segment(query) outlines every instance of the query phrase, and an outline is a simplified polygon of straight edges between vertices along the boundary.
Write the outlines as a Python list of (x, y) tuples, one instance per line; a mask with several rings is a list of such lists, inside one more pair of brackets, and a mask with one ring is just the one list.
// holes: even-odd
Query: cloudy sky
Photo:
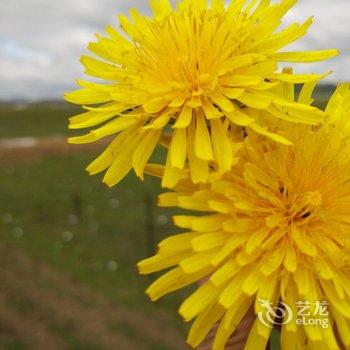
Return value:
[[(125, 12), (131, 7), (136, 7), (144, 12), (148, 12), (148, 0), (14, 0), (8, 1), (0, 0), (0, 100), (19, 98), (33, 99), (38, 100), (48, 98), (61, 98), (63, 92), (74, 88), (74, 79), (83, 75), (79, 60), (80, 55), (85, 52), (85, 48), (88, 42), (94, 40), (94, 33), (103, 31), (106, 24), (113, 24), (117, 26), (116, 13)], [(315, 15), (315, 23), (308, 36), (287, 49), (317, 49), (335, 47), (340, 48), (343, 56), (325, 63), (309, 65), (297, 68), (300, 72), (312, 69), (318, 72), (332, 70), (336, 71), (328, 80), (350, 80), (350, 69), (348, 64), (350, 57), (350, 42), (348, 38), (350, 33), (350, 0), (299, 0), (298, 5), (287, 16), (285, 24), (297, 21), (302, 21), (310, 15)]]

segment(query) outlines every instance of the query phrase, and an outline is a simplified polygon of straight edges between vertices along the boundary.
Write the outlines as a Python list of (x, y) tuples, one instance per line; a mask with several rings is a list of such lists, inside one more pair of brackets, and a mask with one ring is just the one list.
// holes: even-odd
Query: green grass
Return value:
[(67, 128), (68, 122), (68, 118), (80, 112), (80, 108), (66, 104), (57, 104), (52, 104), (54, 105), (43, 104), (31, 105), (25, 108), (4, 107), (0, 107), (0, 138), (21, 137), (31, 136), (32, 137), (43, 137), (55, 135), (68, 135), (69, 132)]
[[(17, 165), (4, 167), (0, 174), (0, 191), (2, 200), (0, 204), (0, 225), (1, 239), (14, 242), (39, 258), (62, 270), (71, 272), (80, 280), (88, 283), (113, 298), (136, 307), (142, 307), (145, 303), (144, 296), (141, 292), (145, 286), (146, 278), (137, 277), (135, 263), (155, 251), (155, 247), (149, 243), (158, 240), (175, 230), (170, 223), (169, 211), (155, 207), (156, 194), (160, 191), (158, 182), (148, 177), (143, 184), (130, 174), (117, 188), (109, 189), (101, 184), (101, 179), (97, 177), (90, 177), (82, 170), (91, 159), (92, 155), (53, 156), (33, 165)], [(150, 212), (153, 216), (154, 228), (153, 232), (147, 232), (145, 222)], [(152, 198), (153, 203), (151, 208), (147, 208), (147, 195)], [(117, 272), (111, 272), (117, 263)]]
[(51, 323), (50, 327), (53, 332), (57, 335), (64, 339), (66, 341), (66, 345), (68, 350), (108, 350), (106, 349), (101, 349), (101, 346), (97, 344), (92, 344), (89, 342), (79, 339), (77, 339), (72, 333), (72, 329), (68, 326), (62, 326), (61, 324)]
[[(176, 230), (171, 225), (170, 211), (156, 207), (156, 196), (160, 191), (158, 180), (147, 178), (143, 184), (131, 174), (118, 187), (111, 189), (105, 187), (99, 177), (89, 177), (83, 169), (94, 156), (86, 155), (54, 156), (33, 164), (4, 166), (0, 174), (0, 241), (18, 246), (39, 261), (46, 262), (58, 270), (72, 275), (77, 281), (88, 285), (97, 292), (105, 295), (113, 302), (150, 314), (156, 314), (160, 309), (169, 314), (174, 326), (183, 331), (185, 340), (185, 327), (176, 311), (186, 292), (175, 293), (154, 305), (143, 292), (155, 277), (138, 276), (136, 262), (155, 253), (155, 243)], [(145, 223), (149, 218), (151, 214), (154, 227), (152, 231), (147, 231)], [(73, 346), (76, 340), (73, 336), (64, 339), (75, 349), (87, 347)], [(12, 302), (21, 307), (20, 299)], [(159, 344), (149, 348), (162, 349)], [(152, 207), (146, 207), (151, 197)], [(41, 287), (50, 289), (50, 285)]]
[(5, 345), (5, 349), (8, 350), (25, 350), (25, 347), (21, 342), (17, 341), (13, 340), (15, 341), (10, 341)]

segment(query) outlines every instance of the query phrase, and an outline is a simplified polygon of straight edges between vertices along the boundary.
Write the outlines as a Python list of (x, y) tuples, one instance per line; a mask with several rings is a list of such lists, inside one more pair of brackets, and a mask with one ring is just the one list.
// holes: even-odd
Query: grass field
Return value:
[[(81, 154), (56, 155), (26, 162), (17, 161), (15, 152), (11, 162), (0, 162), (0, 261), (2, 268), (0, 272), (0, 349), (16, 350), (21, 349), (38, 350), (65, 349), (80, 350), (98, 349), (147, 350), (186, 349), (184, 343), (186, 328), (176, 314), (176, 310), (186, 291), (168, 297), (153, 305), (144, 294), (144, 290), (152, 279), (138, 276), (135, 266), (138, 261), (154, 252), (156, 243), (163, 237), (176, 231), (171, 223), (171, 211), (156, 207), (156, 194), (161, 191), (158, 181), (147, 177), (143, 185), (132, 173), (117, 188), (109, 189), (102, 185), (100, 177), (89, 177), (83, 170), (99, 151), (91, 151)], [(68, 117), (74, 114), (77, 110), (57, 105), (40, 104), (21, 108), (0, 107), (0, 138), (25, 137), (44, 137), (68, 134), (66, 127)], [(327, 93), (321, 92), (318, 99), (319, 103), (324, 105)], [(272, 348), (278, 350), (276, 333)]]
[[(108, 189), (100, 183), (100, 179), (87, 176), (83, 169), (92, 156), (71, 155), (73, 156), (55, 156), (30, 165), (13, 165), (5, 167), (0, 174), (1, 197), (0, 212), (2, 239), (15, 243), (28, 249), (39, 258), (49, 262), (54, 266), (74, 273), (79, 280), (90, 282), (110, 296), (139, 307), (144, 296), (132, 291), (130, 284), (126, 294), (120, 288), (121, 283), (127, 281), (129, 276), (136, 283), (142, 279), (136, 279), (135, 262), (150, 253), (150, 249), (145, 224), (150, 210), (154, 218), (154, 233), (156, 241), (160, 238), (161, 232), (169, 232), (169, 217), (153, 205), (151, 209), (146, 207), (147, 201), (147, 193), (158, 193), (157, 183), (153, 181), (146, 181), (146, 191), (136, 179), (130, 176), (122, 185), (115, 189)], [(114, 261), (118, 264), (117, 273), (110, 273), (107, 264)]]
[[(148, 178), (143, 185), (131, 174), (121, 185), (113, 189), (106, 188), (98, 177), (89, 177), (83, 169), (96, 156), (99, 150), (80, 155), (59, 155), (43, 158), (33, 162), (16, 161), (16, 153), (11, 163), (0, 162), (0, 235), (3, 265), (12, 270), (11, 259), (6, 259), (7, 255), (12, 256), (18, 254), (17, 249), (35, 264), (39, 263), (64, 276), (71, 276), (74, 281), (82, 286), (88, 286), (96, 299), (104, 297), (118, 309), (134, 310), (136, 319), (142, 319), (143, 315), (148, 315), (156, 325), (158, 321), (165, 332), (167, 328), (176, 334), (177, 345), (172, 346), (171, 342), (150, 340), (144, 335), (142, 344), (130, 344), (129, 349), (175, 349), (183, 347), (185, 328), (176, 313), (180, 298), (178, 294), (154, 305), (145, 297), (144, 290), (152, 279), (138, 276), (135, 266), (137, 262), (155, 252), (155, 243), (174, 230), (170, 221), (170, 213), (156, 207), (156, 195), (160, 190), (158, 182)], [(0, 114), (1, 137), (46, 136), (64, 135), (68, 117), (75, 111), (57, 108), (52, 110), (41, 106), (17, 111), (2, 108)], [(0, 316), (0, 349), (35, 349), (21, 332), (15, 329), (4, 330)], [(47, 333), (59, 337), (65, 348), (78, 349), (82, 341), (81, 336), (58, 330), (68, 328), (69, 320), (63, 318)], [(19, 313), (35, 311), (25, 304), (26, 297), (25, 293), (17, 297), (15, 304), (11, 298), (6, 304), (12, 311), (19, 307)], [(126, 325), (122, 325), (109, 335), (120, 333), (127, 339), (139, 338), (138, 330)], [(111, 348), (96, 338), (94, 346), (97, 349)], [(0, 290), (0, 307), (2, 298), (10, 293), (5, 284)], [(35, 324), (43, 315), (38, 315), (29, 322)], [(58, 294), (58, 300), (64, 302), (64, 295)], [(47, 282), (38, 280), (37, 287), (42, 291), (38, 286)], [(84, 349), (88, 349), (87, 344), (83, 342)], [(6, 318), (5, 324), (12, 323)]]
[(159, 190), (157, 182), (147, 179), (144, 187), (131, 175), (116, 189), (108, 189), (101, 184), (100, 179), (87, 176), (83, 169), (92, 157), (91, 155), (54, 156), (31, 164), (2, 165), (0, 177), (0, 234), (1, 242), (8, 247), (17, 247), (37, 261), (44, 262), (56, 270), (71, 275), (76, 281), (90, 286), (94, 291), (107, 297), (110, 301), (145, 313), (152, 314), (157, 318), (157, 312), (163, 310), (171, 310), (167, 327), (173, 327), (183, 331), (183, 327), (175, 312), (178, 298), (170, 297), (155, 306), (150, 303), (144, 294), (144, 290), (150, 279), (138, 277), (135, 266), (136, 262), (154, 252), (154, 245), (162, 236), (172, 231), (169, 214), (155, 206), (153, 197)]
[(68, 135), (67, 126), (67, 116), (71, 116), (79, 109), (72, 107), (67, 108), (65, 105), (59, 104), (44, 104), (20, 105), (14, 109), (12, 106), (0, 106), (0, 138), (19, 137), (31, 136), (40, 137), (58, 135)]

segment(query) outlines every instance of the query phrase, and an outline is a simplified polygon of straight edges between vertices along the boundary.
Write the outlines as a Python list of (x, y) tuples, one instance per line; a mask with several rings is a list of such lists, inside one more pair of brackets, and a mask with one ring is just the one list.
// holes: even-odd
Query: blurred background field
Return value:
[[(131, 174), (117, 187), (108, 190), (101, 182), (101, 176), (89, 177), (83, 168), (99, 153), (104, 144), (91, 147), (66, 146), (67, 119), (78, 110), (64, 103), (50, 102), (31, 104), (17, 102), (0, 106), (0, 228), (0, 349), (99, 349), (147, 349), (151, 350), (186, 349), (184, 341), (187, 328), (175, 311), (186, 292), (176, 293), (155, 304), (150, 303), (143, 291), (153, 278), (138, 276), (135, 265), (141, 259), (152, 254), (158, 241), (163, 237), (176, 231), (171, 224), (172, 210), (157, 208), (155, 195), (161, 191), (158, 181), (148, 177), (143, 184)], [(323, 106), (333, 87), (329, 86), (319, 89), (316, 103)], [(279, 349), (276, 338), (273, 349)]]
[[(154, 194), (160, 191), (158, 183), (147, 178), (144, 187), (134, 176), (130, 176), (117, 188), (107, 189), (98, 177), (89, 177), (83, 169), (98, 153), (102, 145), (72, 155), (65, 143), (67, 118), (76, 111), (64, 104), (46, 103), (31, 105), (16, 103), (2, 106), (0, 114), (0, 255), (1, 265), (0, 280), (0, 349), (184, 349), (184, 328), (175, 311), (180, 296), (167, 298), (166, 302), (151, 305), (143, 291), (152, 280), (137, 275), (135, 266), (138, 261), (154, 252), (155, 243), (172, 230), (169, 213), (156, 207)], [(45, 138), (44, 151), (40, 149), (41, 138)], [(50, 138), (55, 148), (50, 151)]]

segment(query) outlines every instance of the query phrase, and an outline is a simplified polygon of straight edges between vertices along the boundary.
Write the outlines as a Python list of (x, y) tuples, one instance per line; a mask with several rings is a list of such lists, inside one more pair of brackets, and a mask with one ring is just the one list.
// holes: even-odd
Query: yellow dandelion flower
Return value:
[[(105, 29), (109, 37), (97, 36), (98, 41), (89, 45), (89, 49), (98, 57), (82, 56), (81, 61), (89, 75), (106, 80), (108, 84), (78, 81), (82, 89), (65, 95), (67, 101), (81, 105), (99, 105), (94, 107), (84, 107), (86, 112), (70, 119), (70, 129), (94, 128), (87, 135), (69, 138), (69, 142), (80, 144), (93, 142), (110, 135), (116, 135), (115, 139), (101, 156), (86, 169), (91, 175), (107, 170), (103, 181), (110, 186), (116, 185), (132, 168), (142, 180), (145, 166), (158, 143), (166, 144), (169, 148), (163, 182), (163, 186), (171, 188), (179, 181), (181, 170), (188, 165), (194, 183), (206, 182), (210, 164), (217, 164), (221, 174), (230, 169), (232, 156), (227, 130), (230, 124), (244, 126), (288, 145), (288, 140), (272, 134), (251, 115), (250, 110), (266, 110), (278, 118), (312, 124), (318, 123), (324, 119), (324, 114), (315, 107), (288, 102), (271, 92), (272, 88), (281, 82), (302, 83), (321, 79), (325, 74), (287, 75), (278, 71), (278, 62), (311, 62), (323, 60), (337, 55), (338, 50), (326, 50), (306, 52), (278, 52), (285, 46), (304, 36), (312, 22), (312, 17), (302, 24), (295, 23), (278, 32), (281, 19), (295, 4), (297, 0), (284, 0), (276, 5), (264, 0), (236, 0), (225, 6), (225, 0), (213, 0), (209, 6), (206, 0), (187, 0), (179, 1), (175, 10), (168, 0), (151, 0), (153, 17), (142, 16), (136, 9), (130, 10), (131, 20), (121, 14), (120, 21), (123, 35), (110, 26)], [(167, 125), (171, 125), (170, 138), (164, 134)]]
[[(334, 350), (350, 348), (350, 136), (348, 127), (350, 116), (350, 93), (348, 84), (338, 87), (327, 108), (330, 114), (327, 124), (317, 128), (298, 124), (285, 123), (285, 135), (295, 144), (292, 148), (253, 134), (249, 135), (240, 151), (242, 162), (224, 175), (211, 173), (208, 184), (194, 185), (188, 178), (181, 181), (174, 192), (162, 194), (160, 198), (160, 206), (173, 206), (206, 213), (206, 215), (182, 215), (174, 217), (175, 224), (188, 232), (165, 239), (159, 243), (157, 255), (138, 263), (140, 274), (152, 273), (163, 269), (172, 268), (149, 287), (147, 292), (153, 301), (164, 295), (200, 280), (207, 280), (181, 304), (179, 312), (187, 322), (195, 319), (188, 338), (188, 343), (195, 348), (203, 341), (214, 326), (219, 323), (212, 349), (221, 350), (249, 309), (254, 305), (257, 316), (265, 314), (267, 304), (273, 311), (280, 301), (290, 309), (282, 323), (281, 339), (282, 349), (321, 349)], [(263, 318), (257, 317), (251, 330), (244, 350), (265, 350), (272, 328)], [(311, 103), (312, 85), (307, 83), (298, 97), (306, 103)], [(304, 306), (308, 315), (300, 319), (299, 305)], [(290, 88), (285, 94), (292, 97), (294, 91)], [(321, 312), (320, 304), (328, 307)]]

